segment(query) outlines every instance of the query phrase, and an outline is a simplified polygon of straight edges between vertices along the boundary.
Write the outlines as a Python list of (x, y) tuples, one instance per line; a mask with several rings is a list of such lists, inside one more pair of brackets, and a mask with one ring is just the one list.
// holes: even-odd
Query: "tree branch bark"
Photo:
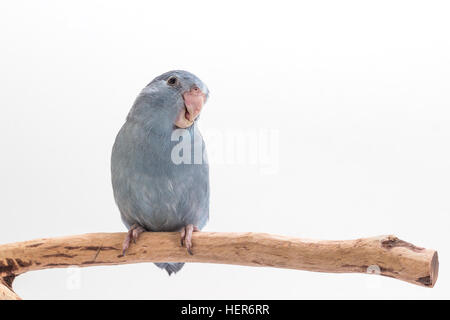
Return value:
[(11, 290), (14, 277), (28, 271), (75, 266), (83, 267), (92, 266), (125, 264), (147, 262), (194, 262), (228, 264), (264, 267), (272, 267), (336, 273), (377, 273), (426, 287), (433, 287), (438, 277), (438, 256), (435, 250), (417, 247), (394, 236), (382, 236), (352, 240), (330, 241), (309, 240), (261, 233), (232, 233), (198, 232), (193, 234), (193, 255), (189, 255), (180, 245), (180, 233), (146, 232), (141, 235), (137, 244), (132, 244), (124, 257), (121, 253), (122, 244), (127, 233), (98, 233), (43, 239), (0, 245), (0, 299), (5, 298), (15, 299), (19, 297)]

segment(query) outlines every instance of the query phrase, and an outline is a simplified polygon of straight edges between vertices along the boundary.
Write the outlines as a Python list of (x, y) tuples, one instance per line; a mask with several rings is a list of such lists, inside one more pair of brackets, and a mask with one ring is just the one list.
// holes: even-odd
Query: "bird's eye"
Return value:
[(175, 77), (174, 76), (170, 77), (167, 81), (167, 84), (171, 86), (175, 86), (178, 82), (178, 79)]

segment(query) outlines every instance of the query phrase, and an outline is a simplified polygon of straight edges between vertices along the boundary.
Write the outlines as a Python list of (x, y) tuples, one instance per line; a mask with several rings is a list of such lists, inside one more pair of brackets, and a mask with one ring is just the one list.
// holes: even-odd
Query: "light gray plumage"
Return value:
[[(177, 116), (186, 107), (182, 94), (196, 87), (203, 91), (206, 100), (209, 94), (208, 88), (201, 80), (189, 72), (177, 70), (165, 73), (157, 77), (142, 90), (129, 113), (125, 123), (117, 135), (112, 152), (111, 164), (112, 182), (115, 200), (119, 208), (122, 220), (128, 229), (135, 224), (141, 226), (147, 231), (178, 231), (190, 223), (202, 229), (208, 221), (209, 215), (209, 171), (203, 139), (197, 127), (197, 118), (191, 126), (185, 129), (179, 129), (173, 124)], [(180, 141), (171, 141), (172, 134), (176, 129), (189, 132), (193, 145), (200, 142), (203, 153), (203, 161), (194, 163), (194, 147), (191, 148), (191, 163), (175, 164), (171, 158), (172, 150)], [(165, 269), (170, 274), (179, 271), (185, 263), (156, 263), (158, 267)], [(177, 85), (169, 85), (168, 80), (174, 77), (178, 80)]]

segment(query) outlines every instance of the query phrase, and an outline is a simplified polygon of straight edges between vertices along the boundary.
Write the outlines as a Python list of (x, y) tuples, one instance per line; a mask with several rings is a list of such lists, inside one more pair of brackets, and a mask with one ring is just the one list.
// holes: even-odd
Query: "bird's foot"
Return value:
[(190, 255), (193, 255), (191, 248), (193, 247), (192, 242), (192, 233), (194, 232), (198, 232), (201, 230), (200, 229), (192, 224), (187, 225), (181, 229), (181, 246), (185, 246), (187, 250)]
[(131, 226), (125, 239), (123, 243), (123, 248), (122, 255), (125, 256), (125, 254), (130, 245), (131, 242), (136, 243), (136, 241), (141, 233), (146, 231), (144, 228), (136, 224), (135, 224)]

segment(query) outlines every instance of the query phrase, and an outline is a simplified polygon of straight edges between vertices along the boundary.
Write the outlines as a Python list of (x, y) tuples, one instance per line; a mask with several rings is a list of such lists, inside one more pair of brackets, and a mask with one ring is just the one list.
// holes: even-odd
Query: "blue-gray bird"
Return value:
[[(129, 231), (123, 245), (124, 255), (131, 242), (136, 241), (140, 233), (145, 231), (154, 232), (166, 232), (181, 231), (181, 242), (192, 255), (192, 232), (202, 230), (209, 218), (209, 170), (204, 142), (197, 126), (199, 115), (209, 96), (209, 89), (198, 77), (186, 71), (176, 70), (159, 75), (145, 87), (138, 96), (117, 136), (113, 147), (111, 161), (112, 184), (116, 203), (120, 211), (122, 220)], [(178, 271), (183, 267), (184, 263), (156, 263), (157, 266), (167, 271), (169, 275)]]

